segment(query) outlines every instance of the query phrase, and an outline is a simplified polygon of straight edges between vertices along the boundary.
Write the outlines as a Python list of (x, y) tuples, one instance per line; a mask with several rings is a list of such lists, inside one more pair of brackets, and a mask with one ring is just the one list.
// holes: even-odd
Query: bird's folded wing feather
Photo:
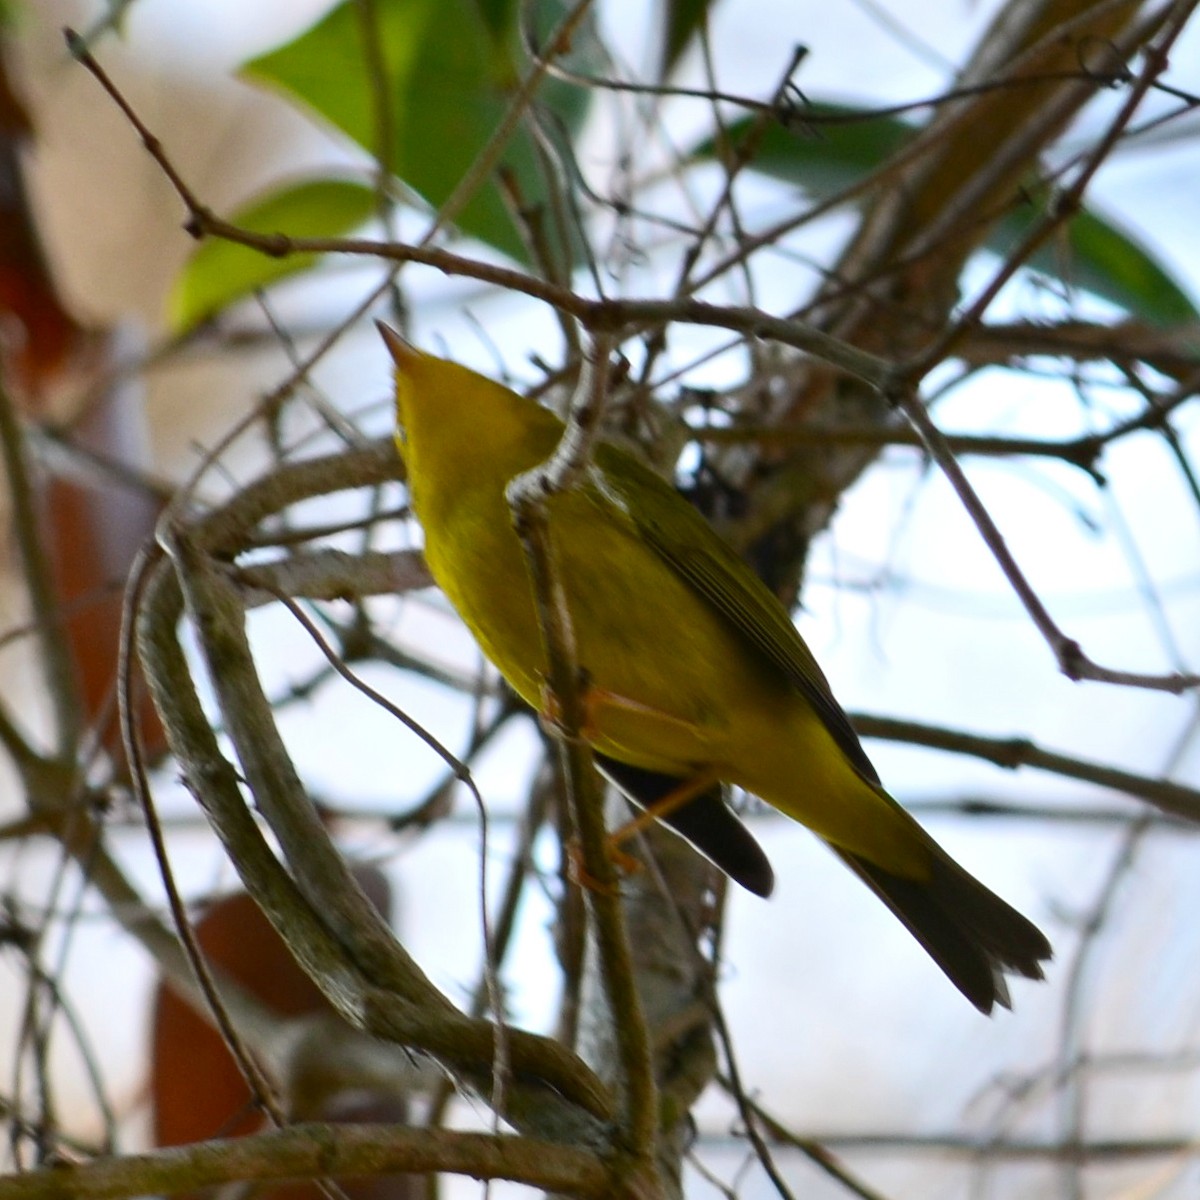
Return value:
[(596, 457), (609, 503), (617, 503), (644, 539), (682, 579), (709, 603), (760, 653), (777, 666), (810, 704), (832, 737), (858, 771), (873, 784), (879, 784), (878, 776), (843, 710), (834, 698), (826, 678), (782, 604), (721, 539), (697, 511), (685, 502), (678, 492), (647, 467), (617, 447), (599, 446)]

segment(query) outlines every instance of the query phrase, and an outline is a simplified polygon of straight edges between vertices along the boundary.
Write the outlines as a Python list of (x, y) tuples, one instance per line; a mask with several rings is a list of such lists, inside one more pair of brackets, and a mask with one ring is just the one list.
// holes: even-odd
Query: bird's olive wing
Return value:
[(596, 459), (610, 503), (616, 503), (636, 527), (641, 537), (700, 595), (722, 615), (751, 646), (781, 670), (812, 707), (841, 749), (862, 775), (875, 784), (879, 777), (816, 661), (782, 604), (697, 512), (674, 488), (637, 460), (615, 446), (599, 446)]

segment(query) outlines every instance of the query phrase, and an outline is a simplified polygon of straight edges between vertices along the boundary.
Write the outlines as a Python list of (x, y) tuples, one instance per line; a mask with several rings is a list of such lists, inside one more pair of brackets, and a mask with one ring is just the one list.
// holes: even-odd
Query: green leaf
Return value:
[[(827, 199), (858, 182), (893, 155), (915, 131), (915, 127), (893, 117), (873, 117), (868, 110), (817, 102), (797, 111), (790, 129), (773, 120), (764, 127), (753, 117), (733, 123), (720, 143), (710, 138), (691, 152), (693, 160), (716, 159), (735, 162), (748, 155), (750, 168), (801, 188), (818, 200)], [(1090, 292), (1150, 324), (1165, 325), (1193, 321), (1200, 315), (1190, 298), (1162, 264), (1138, 240), (1092, 210), (1084, 209), (1065, 225), (1065, 236), (1041, 248), (1028, 262), (1031, 268)], [(1012, 250), (1035, 220), (1043, 214), (1051, 193), (1042, 185), (1030, 185), (1027, 204), (1004, 217), (989, 233), (985, 247), (1001, 256)]]
[(702, 26), (713, 0), (661, 0), (663, 27), (660, 78), (666, 79), (693, 37)]
[[(435, 209), (447, 201), (505, 116), (512, 93), (527, 67), (520, 57), (516, 24), (518, 0), (382, 0), (374, 6), (378, 39), (377, 56), (383, 62), (383, 88), (390, 101), (391, 143), (378, 146), (378, 118), (358, 6), (344, 1), (294, 41), (246, 64), (242, 71), (250, 79), (277, 87), (389, 164), (396, 174)], [(487, 180), (454, 219), (456, 227), (517, 259), (526, 259), (525, 249), (495, 178)], [(522, 128), (508, 143), (500, 162), (514, 180), (523, 204), (538, 204), (546, 195), (531, 136)], [(587, 107), (588, 93), (570, 85), (549, 80), (538, 97), (572, 132), (579, 127)], [(552, 27), (566, 8), (562, 0), (537, 0), (534, 28)], [(572, 58), (593, 46), (586, 30), (581, 30)]]
[[(317, 256), (303, 253), (274, 258), (251, 248), (211, 237), (199, 246), (176, 281), (169, 302), (169, 321), (176, 331), (186, 330), (257, 290), (312, 266)], [(376, 209), (375, 190), (361, 184), (345, 180), (322, 179), (289, 184), (265, 193), (231, 215), (230, 221), (242, 228), (266, 235), (277, 233), (295, 237), (335, 237), (346, 233), (365, 223)]]
[[(1049, 276), (1062, 279), (1065, 283), (1090, 292), (1152, 325), (1168, 326), (1196, 321), (1197, 309), (1179, 285), (1138, 240), (1092, 210), (1083, 209), (1064, 226), (1064, 237), (1056, 237), (1036, 251), (1027, 265)], [(1007, 215), (990, 234), (987, 247), (1002, 255), (1015, 246), (1041, 212), (1039, 205)]]
[(831, 103), (813, 102), (795, 110), (787, 128), (777, 120), (768, 120), (764, 125), (758, 117), (747, 117), (728, 126), (722, 141), (705, 140), (691, 152), (693, 158), (735, 161), (749, 153), (751, 169), (798, 186), (817, 199), (827, 199), (855, 183), (893, 155), (914, 132), (914, 127), (896, 118), (872, 116), (868, 111)]

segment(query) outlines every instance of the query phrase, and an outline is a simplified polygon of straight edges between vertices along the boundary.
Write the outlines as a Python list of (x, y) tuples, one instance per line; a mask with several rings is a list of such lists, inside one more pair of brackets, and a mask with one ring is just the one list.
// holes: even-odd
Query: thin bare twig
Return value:
[(56, 754), (65, 763), (74, 761), (79, 749), (83, 723), (75, 672), (66, 638), (61, 608), (53, 583), (52, 574), (35, 509), (33, 482), (28, 468), (24, 434), (11, 397), (0, 378), (0, 445), (12, 506), (12, 525), (22, 564), (22, 574), (28, 591), (42, 667), (55, 716)]
[(1112, 789), (1144, 801), (1163, 812), (1179, 816), (1193, 822), (1200, 822), (1200, 790), (1163, 778), (1154, 778), (1046, 750), (1025, 738), (996, 738), (972, 734), (907, 720), (897, 720), (868, 714), (852, 714), (852, 721), (861, 735), (970, 755), (986, 760), (1009, 771), (1029, 767)]
[(117, 669), (119, 718), (122, 743), (129, 765), (134, 793), (140, 805), (177, 934), (208, 1013), (244, 1080), (251, 1096), (263, 1107), (272, 1123), (280, 1129), (288, 1122), (272, 1083), (254, 1057), (230, 1012), (197, 938), (178, 887), (150, 787), (134, 697), (133, 649), (137, 619), (149, 575), (162, 559), (162, 552), (154, 545), (142, 549), (132, 566), (123, 604)]
[(1036, 627), (1049, 646), (1063, 674), (1073, 681), (1089, 680), (1179, 694), (1200, 687), (1200, 674), (1174, 673), (1158, 675), (1113, 669), (1099, 665), (1087, 656), (1079, 642), (1062, 631), (1021, 569), (1000, 531), (919, 397), (906, 387), (889, 390), (894, 404), (902, 411), (918, 432), (927, 450), (944, 474)]

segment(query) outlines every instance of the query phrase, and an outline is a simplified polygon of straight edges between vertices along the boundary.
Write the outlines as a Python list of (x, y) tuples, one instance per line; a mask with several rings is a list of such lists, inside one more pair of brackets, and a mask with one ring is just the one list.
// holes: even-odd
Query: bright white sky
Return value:
[[(1054, 1060), (1063, 1014), (1075, 915), (1090, 904), (1118, 843), (1113, 830), (938, 820), (930, 826), (961, 861), (1047, 929), (1059, 953), (1049, 986), (1016, 986), (1016, 1013), (984, 1022), (955, 994), (891, 917), (801, 829), (775, 819), (761, 824), (781, 885), (769, 904), (739, 895), (731, 905), (725, 996), (746, 1078), (778, 1115), (806, 1132), (888, 1127), (917, 1132), (1011, 1127), (996, 1074), (1034, 1072)], [(1177, 763), (1176, 778), (1200, 785), (1200, 751), (1187, 739), (1194, 703), (1063, 681), (944, 483), (898, 452), (848, 495), (830, 534), (815, 549), (801, 625), (847, 709), (919, 719), (985, 734), (1030, 737), (1050, 748), (1157, 775)], [(1170, 669), (1123, 544), (1132, 539), (1165, 592), (1166, 615), (1185, 661), (1200, 663), (1200, 521), (1159, 441), (1146, 437), (1116, 450), (1105, 464), (1115, 486), (1107, 495), (1064, 467), (975, 462), (971, 475), (1051, 609), (1096, 659), (1132, 669)], [(37, 0), (24, 39), (39, 136), (35, 181), (46, 208), (48, 242), (81, 309), (104, 321), (135, 314), (150, 332), (160, 327), (165, 290), (188, 249), (177, 206), (133, 136), (83, 72), (63, 60), (58, 27), (87, 24), (90, 7), (64, 0)], [(124, 44), (105, 43), (102, 58), (199, 192), (220, 209), (276, 175), (345, 154), (274, 101), (228, 79), (228, 69), (323, 11), (324, 3), (144, 0), (133, 8)], [(940, 61), (958, 62), (995, 5), (892, 7), (930, 49), (921, 53), (896, 41), (863, 4), (780, 0), (725, 0), (712, 30), (722, 83), (728, 90), (763, 94), (798, 41), (811, 47), (799, 82), (812, 97), (889, 101), (932, 95), (945, 83)], [(1199, 881), (1190, 840), (1156, 836), (1138, 858), (1089, 978), (1086, 1026), (1092, 1051), (1176, 1052), (1196, 1044)], [(352, 804), (399, 810), (437, 776), (436, 765), (382, 713), (343, 699), (286, 717), (300, 767), (317, 791)], [(478, 958), (475, 831), (467, 820), (395, 857), (406, 941), (437, 981), (458, 997), (473, 983)], [(1200, 211), (1189, 140), (1117, 159), (1098, 179), (1094, 199), (1146, 239), (1200, 296), (1195, 237)], [(151, 381), (149, 425), (158, 460), (175, 474), (191, 469), (194, 439), (211, 442), (254, 394), (282, 377), (281, 359), (242, 357), (174, 366)], [(982, 764), (873, 743), (868, 748), (890, 788), (902, 801), (977, 796), (1088, 802), (1098, 797), (1050, 776), (1004, 775)], [(464, 297), (516, 371), (551, 326), (460, 287), (435, 283), (420, 310), (417, 336), (487, 370), (490, 353), (458, 310)], [(945, 427), (959, 431), (1005, 426), (1048, 437), (1080, 428), (1079, 406), (1061, 385), (995, 376), (938, 410)], [(1200, 1090), (1190, 1073), (1161, 1071), (1097, 1082), (1089, 1093), (1090, 1131), (1116, 1135), (1187, 1130)], [(94, 1022), (128, 1008), (129, 978), (145, 976), (141, 956), (107, 934), (78, 941), (69, 978), (86, 981)], [(387, 378), (382, 349), (364, 333), (322, 367), (322, 386), (349, 410), (377, 403), (381, 429)], [(520, 1019), (543, 1025), (552, 1011), (546, 912), (531, 912), (510, 978)], [(453, 745), (461, 745), (466, 711), (442, 690), (377, 670), (368, 676)], [(903, 1161), (869, 1156), (858, 1163), (868, 1178), (890, 1194), (959, 1195), (963, 1174), (916, 1175)], [(267, 675), (281, 683), (316, 656), (286, 620), (257, 616)], [(498, 808), (522, 792), (531, 733), (523, 728), (480, 771), (480, 785)], [(404, 611), (402, 628), (469, 663), (475, 651), (434, 602)], [(645, 5), (625, 0), (602, 7), (606, 29), (630, 62), (639, 63)], [(103, 1025), (111, 1063), (132, 1102), (139, 1028)], [(1027, 1134), (1057, 1133), (1057, 1104), (1039, 1092), (1014, 1125)], [(1187, 38), (1172, 57), (1171, 82), (1200, 88), (1200, 37)], [(211, 887), (219, 868), (191, 842), (179, 865), (195, 887)], [(1155, 1196), (1194, 1195), (1197, 1168), (1180, 1166)], [(1146, 1182), (1163, 1163), (1103, 1175), (1103, 1187)], [(1052, 1177), (1021, 1171), (997, 1180), (997, 1195), (1042, 1182)], [(344, 288), (322, 290), (324, 312), (356, 293), (362, 277), (348, 276)], [(791, 1174), (805, 1196), (827, 1195), (807, 1166)], [(728, 1127), (728, 1110), (714, 1102), (703, 1119), (714, 1134)], [(278, 303), (289, 317), (313, 302), (313, 289)], [(253, 472), (250, 448), (231, 458), (233, 472)], [(145, 872), (145, 851), (129, 839), (121, 849)], [(1197, 421), (1180, 419), (1195, 451)], [(755, 1182), (742, 1195), (769, 1194)]]

